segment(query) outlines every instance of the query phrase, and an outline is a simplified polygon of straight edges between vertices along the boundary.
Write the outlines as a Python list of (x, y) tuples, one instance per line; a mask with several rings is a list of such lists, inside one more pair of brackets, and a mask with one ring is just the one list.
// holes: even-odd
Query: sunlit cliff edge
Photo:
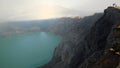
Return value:
[(96, 14), (92, 16), (86, 17), (79, 21), (79, 19), (77, 22), (66, 24), (65, 23), (61, 25), (61, 24), (55, 26), (57, 27), (51, 27), (49, 28), (54, 30), (48, 30), (49, 32), (56, 33), (60, 34), (63, 38), (63, 40), (55, 50), (54, 53), (52, 60), (47, 64), (41, 67), (37, 67), (40, 68), (120, 68), (120, 28), (118, 28), (120, 24), (120, 9), (113, 7), (108, 7), (104, 12), (103, 14)]

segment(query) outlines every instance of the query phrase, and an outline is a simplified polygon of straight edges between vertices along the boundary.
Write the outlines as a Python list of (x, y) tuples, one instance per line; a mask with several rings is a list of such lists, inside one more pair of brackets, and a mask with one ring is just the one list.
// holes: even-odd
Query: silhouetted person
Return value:
[(116, 3), (113, 3), (113, 7), (117, 7)]

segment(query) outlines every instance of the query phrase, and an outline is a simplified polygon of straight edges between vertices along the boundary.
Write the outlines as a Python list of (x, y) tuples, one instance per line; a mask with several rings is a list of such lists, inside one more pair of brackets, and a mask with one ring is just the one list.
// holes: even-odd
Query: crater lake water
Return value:
[(8, 37), (0, 37), (0, 68), (35, 68), (44, 64), (50, 61), (53, 55), (53, 54), (55, 47), (57, 47), (61, 40), (61, 37), (59, 36), (44, 32), (32, 32), (34, 33), (29, 33), (17, 35), (12, 36)]

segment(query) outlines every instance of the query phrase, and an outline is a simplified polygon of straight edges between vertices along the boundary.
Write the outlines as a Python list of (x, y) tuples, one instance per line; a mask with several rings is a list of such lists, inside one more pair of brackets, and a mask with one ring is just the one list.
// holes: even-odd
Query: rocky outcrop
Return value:
[[(113, 30), (114, 26), (115, 26), (120, 23), (120, 10), (116, 8), (112, 7), (108, 7), (104, 12), (104, 14), (96, 14), (93, 16), (87, 17), (80, 20), (78, 20), (78, 22), (73, 23), (69, 23), (69, 25), (67, 25), (67, 29), (65, 26), (66, 29), (64, 29), (63, 34), (61, 28), (54, 28), (58, 30), (58, 34), (60, 30), (61, 35), (63, 38), (63, 40), (57, 48), (55, 49), (53, 57), (51, 61), (47, 64), (41, 67), (42, 68), (111, 68), (120, 67), (118, 66), (119, 62), (118, 59), (119, 59), (118, 55), (110, 54), (112, 53), (108, 50), (113, 46), (114, 36), (114, 32)], [(107, 64), (111, 64), (111, 67), (107, 66)], [(60, 27), (64, 27), (64, 25), (62, 26), (58, 26)]]
[[(87, 35), (85, 40), (88, 42), (86, 42), (88, 47), (88, 45), (89, 45), (91, 52), (91, 57), (89, 57), (81, 64), (79, 68), (113, 68), (117, 67), (119, 60), (120, 56), (119, 58), (118, 55), (115, 55), (108, 52), (110, 51), (108, 51), (110, 47), (113, 47), (113, 42), (116, 42), (114, 32), (114, 26), (118, 25), (120, 22), (120, 10), (113, 7), (109, 7), (109, 8), (105, 10), (103, 17), (97, 21), (95, 25), (91, 30), (90, 34), (88, 36)], [(115, 43), (114, 45), (116, 45)], [(88, 54), (90, 54), (89, 52)], [(103, 59), (104, 57), (104, 61)], [(120, 40), (119, 41), (120, 43)]]

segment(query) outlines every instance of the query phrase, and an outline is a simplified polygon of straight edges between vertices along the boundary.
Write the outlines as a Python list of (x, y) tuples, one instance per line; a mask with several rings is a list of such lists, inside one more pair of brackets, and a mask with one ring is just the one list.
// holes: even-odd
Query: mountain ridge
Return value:
[[(80, 29), (78, 26), (77, 31), (79, 32), (77, 32), (74, 29), (72, 32), (76, 32), (76, 33), (72, 33), (70, 32), (71, 33), (70, 35), (68, 31), (65, 35), (65, 36), (68, 35), (66, 40), (66, 38), (60, 44), (57, 48), (56, 48), (54, 53), (53, 58), (49, 63), (44, 66), (40, 67), (41, 68), (96, 68), (96, 63), (107, 49), (109, 49), (111, 43), (107, 41), (109, 41), (111, 40), (110, 37), (112, 37), (111, 34), (113, 31), (112, 32), (113, 26), (114, 26), (119, 23), (120, 23), (120, 10), (113, 7), (107, 7), (109, 8), (105, 9), (104, 14), (99, 16), (95, 20), (93, 17), (94, 21), (91, 22), (90, 20), (88, 21), (93, 24), (89, 24), (91, 26), (89, 27), (85, 27), (85, 24), (84, 27), (81, 29), (85, 29), (83, 31), (83, 33), (79, 31)], [(102, 64), (101, 63), (101, 67), (100, 65), (97, 67), (101, 68), (105, 68), (106, 66)], [(73, 27), (73, 29), (77, 27), (78, 24), (71, 27)], [(79, 23), (81, 22), (77, 22)], [(107, 68), (109, 68), (108, 66)], [(74, 37), (75, 36), (77, 37)], [(116, 66), (117, 68), (117, 65)]]

